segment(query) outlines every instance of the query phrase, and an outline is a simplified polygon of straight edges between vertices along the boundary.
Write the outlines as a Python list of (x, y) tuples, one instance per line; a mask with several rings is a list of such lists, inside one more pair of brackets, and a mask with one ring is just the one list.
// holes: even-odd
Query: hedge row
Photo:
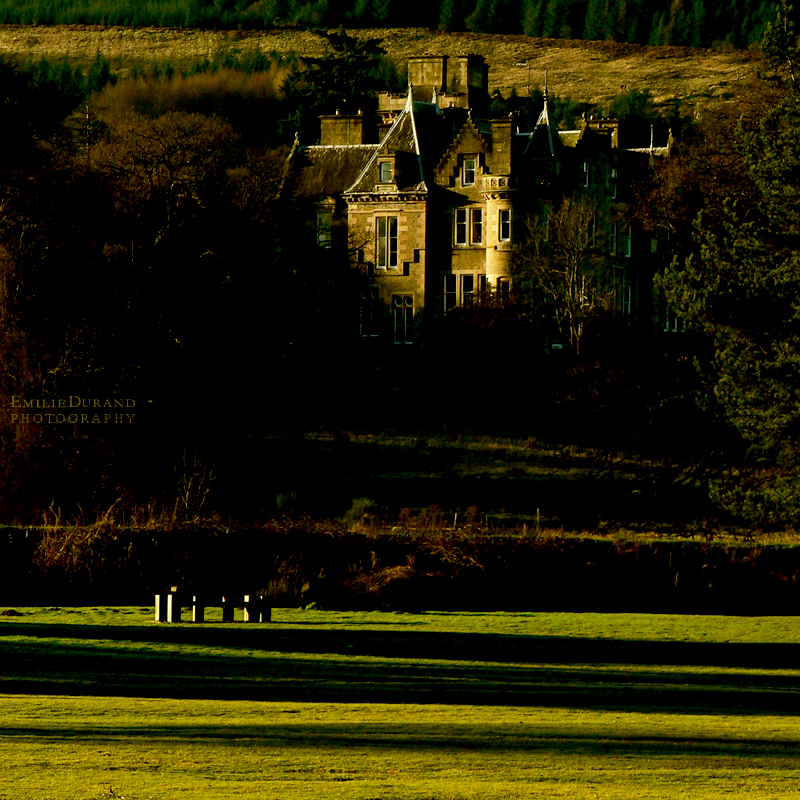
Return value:
[(99, 528), (40, 531), (0, 531), (0, 603), (7, 605), (153, 604), (153, 594), (173, 582), (207, 588), (268, 591), (277, 607), (310, 604), (329, 609), (592, 611), (758, 614), (793, 614), (800, 610), (800, 547), (669, 540), (642, 543), (576, 536), (494, 535), (471, 529), (418, 533), (373, 535), (340, 531), (305, 520), (284, 520), (256, 529), (229, 531), (206, 529), (116, 531)]

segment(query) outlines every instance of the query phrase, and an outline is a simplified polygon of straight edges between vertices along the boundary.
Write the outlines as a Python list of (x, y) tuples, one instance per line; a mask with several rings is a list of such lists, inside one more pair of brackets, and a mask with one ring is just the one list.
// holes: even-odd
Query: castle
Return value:
[(357, 329), (362, 337), (381, 337), (399, 345), (422, 341), (428, 322), (484, 296), (509, 294), (514, 278), (514, 257), (522, 238), (522, 222), (532, 214), (544, 215), (555, 197), (590, 196), (595, 210), (591, 233), (593, 246), (603, 251), (610, 265), (612, 310), (633, 319), (650, 306), (652, 265), (658, 244), (625, 223), (631, 178), (655, 158), (669, 153), (669, 147), (622, 148), (619, 121), (607, 119), (583, 119), (576, 130), (559, 130), (551, 121), (550, 101), (545, 90), (544, 107), (535, 124), (522, 131), (515, 116), (489, 120), (488, 66), (482, 56), (428, 56), (411, 57), (408, 68), (409, 88), (405, 94), (380, 93), (376, 113), (323, 115), (319, 145), (303, 146), (296, 142), (289, 159), (293, 195), (307, 204), (309, 229), (317, 247), (347, 255), (370, 279), (362, 289)]

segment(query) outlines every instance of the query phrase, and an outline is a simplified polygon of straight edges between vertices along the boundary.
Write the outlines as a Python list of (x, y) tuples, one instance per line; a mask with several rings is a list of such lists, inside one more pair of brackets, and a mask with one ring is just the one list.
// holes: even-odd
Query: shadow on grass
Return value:
[[(797, 714), (800, 710), (796, 676), (753, 673), (742, 669), (796, 669), (800, 644), (716, 644), (583, 639), (547, 636), (439, 633), (419, 631), (315, 630), (277, 624), (256, 627), (178, 626), (50, 625), (18, 622), (0, 624), (0, 693), (11, 693), (339, 702), (421, 703), (592, 708), (614, 710)], [(702, 672), (688, 668), (706, 666)]]
[(85, 745), (108, 747), (116, 741), (127, 743), (134, 739), (140, 746), (149, 743), (199, 744), (228, 747), (232, 750), (245, 749), (252, 758), (255, 748), (310, 749), (321, 751), (340, 748), (350, 750), (384, 747), (393, 751), (424, 750), (428, 752), (462, 750), (490, 755), (494, 752), (513, 751), (516, 755), (543, 753), (592, 757), (650, 757), (711, 758), (723, 756), (727, 761), (760, 759), (771, 761), (773, 766), (793, 767), (798, 743), (795, 739), (768, 739), (743, 737), (623, 734), (602, 732), (576, 734), (574, 728), (543, 731), (522, 724), (432, 724), (422, 721), (418, 724), (315, 723), (216, 726), (210, 725), (126, 725), (124, 730), (115, 731), (89, 724), (63, 729), (40, 726), (0, 726), (0, 737), (24, 744), (47, 746), (75, 738)]

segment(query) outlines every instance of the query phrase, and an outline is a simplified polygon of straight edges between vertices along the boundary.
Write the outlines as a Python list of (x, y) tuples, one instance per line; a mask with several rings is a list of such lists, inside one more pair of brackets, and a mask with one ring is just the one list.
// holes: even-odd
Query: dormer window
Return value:
[(379, 179), (380, 183), (392, 183), (394, 176), (394, 166), (393, 162), (388, 160), (379, 162)]
[(476, 182), (477, 166), (477, 158), (473, 156), (468, 156), (463, 159), (462, 172), (462, 186), (474, 186)]

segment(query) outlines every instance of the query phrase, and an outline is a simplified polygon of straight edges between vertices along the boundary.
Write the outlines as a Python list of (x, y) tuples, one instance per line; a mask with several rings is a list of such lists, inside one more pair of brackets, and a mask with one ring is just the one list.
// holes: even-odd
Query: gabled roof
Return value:
[[(432, 104), (418, 104), (414, 102), (412, 86), (409, 86), (406, 104), (393, 124), (351, 185), (343, 191), (347, 194), (370, 194), (376, 192), (376, 164), (380, 156), (394, 156), (396, 162), (395, 181), (396, 191), (416, 193), (427, 192), (427, 186), (425, 182), (420, 139), (417, 129), (417, 116), (425, 113), (421, 109), (415, 110), (418, 105), (428, 106)], [(382, 185), (380, 193), (382, 197), (389, 193), (388, 187)]]

